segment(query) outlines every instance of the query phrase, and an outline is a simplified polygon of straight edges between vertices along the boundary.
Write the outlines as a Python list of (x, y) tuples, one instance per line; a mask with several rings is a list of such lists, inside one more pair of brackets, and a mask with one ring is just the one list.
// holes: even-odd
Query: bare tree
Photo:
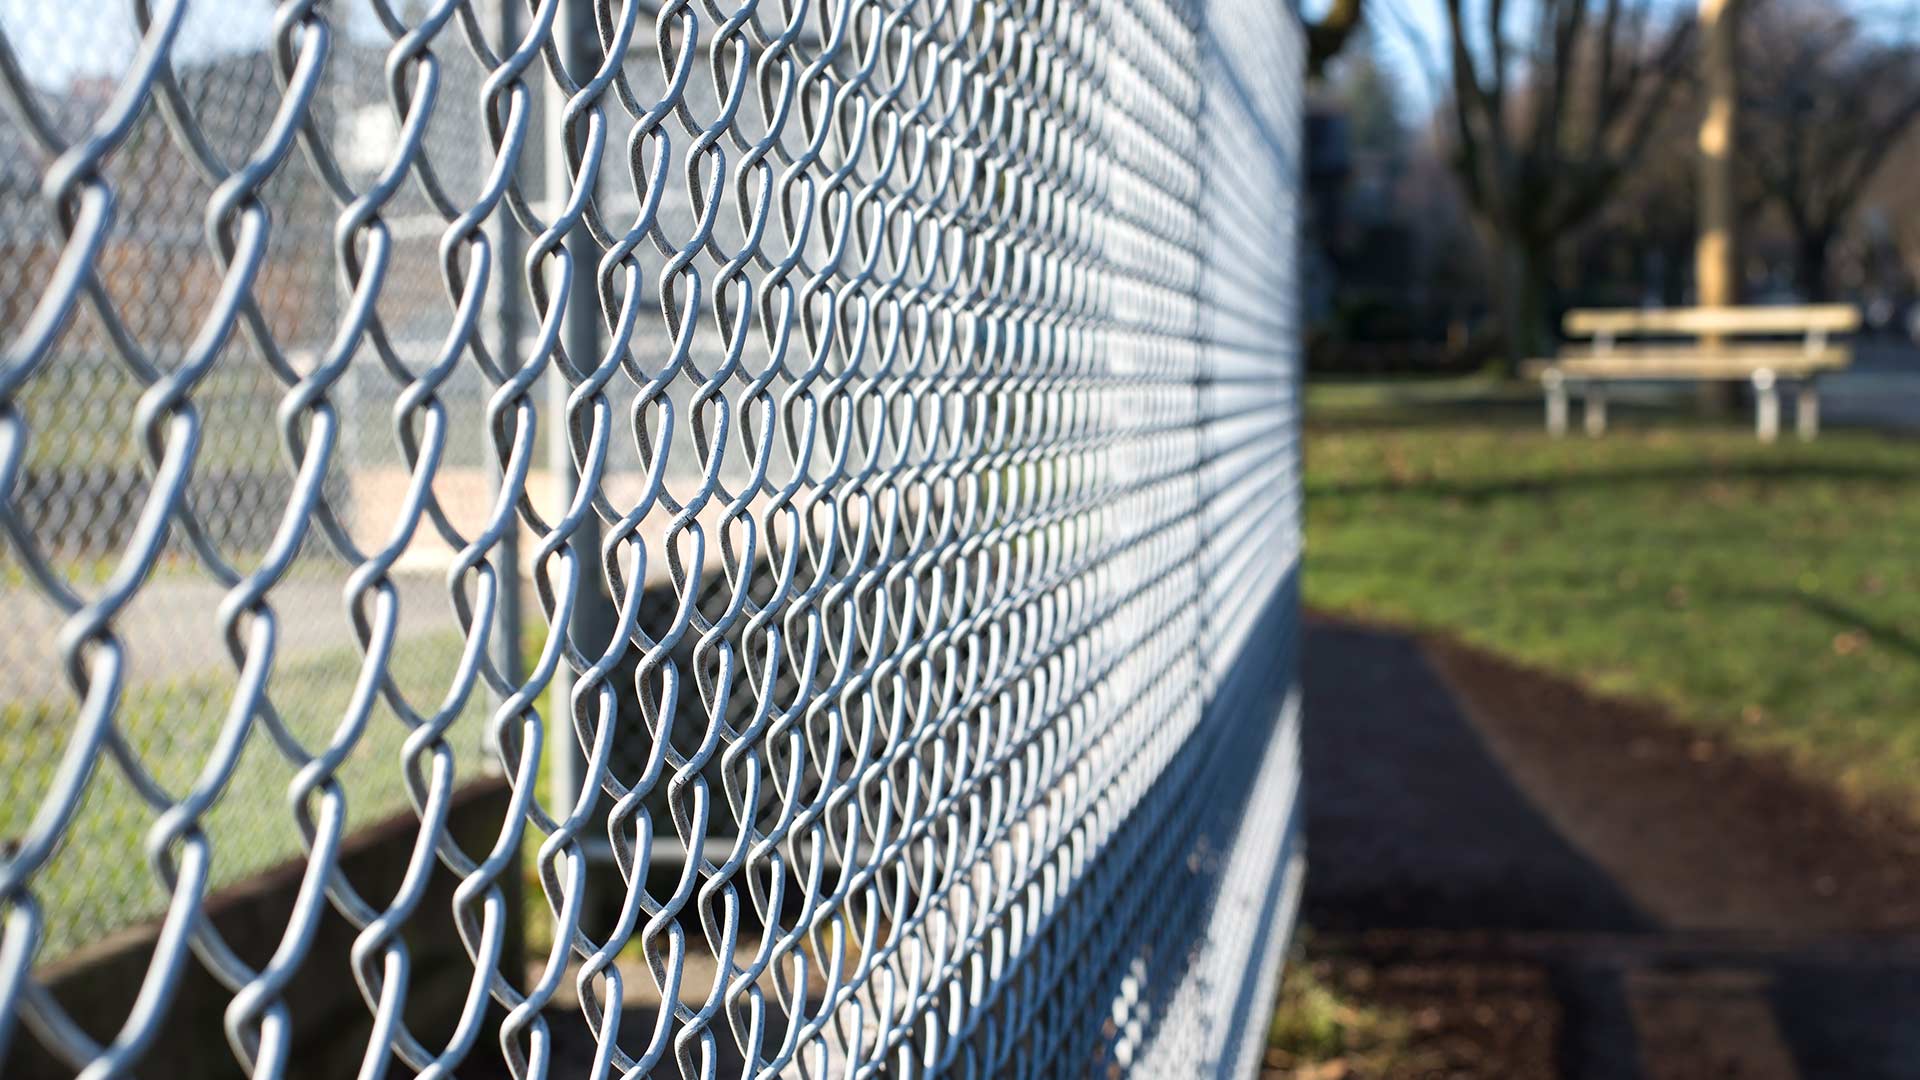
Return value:
[(1907, 129), (1883, 163), (1862, 201), (1862, 212), (1870, 212), (1876, 208), (1887, 227), (1906, 278), (1920, 285), (1920, 192), (1912, 181), (1913, 176), (1920, 175), (1920, 125)]
[(1310, 77), (1317, 78), (1324, 74), (1327, 64), (1341, 51), (1360, 24), (1363, 10), (1363, 0), (1333, 0), (1326, 12), (1318, 21), (1307, 24), (1306, 30), (1308, 49), (1308, 72)]
[(1742, 25), (1741, 155), (1747, 176), (1781, 212), (1794, 237), (1795, 287), (1810, 300), (1830, 297), (1830, 251), (1873, 179), (1920, 112), (1920, 48), (1871, 30), (1832, 0), (1751, 0)]
[[(1576, 255), (1561, 294), (1567, 303), (1582, 306), (1638, 306), (1650, 302), (1673, 307), (1686, 303), (1693, 282), (1700, 217), (1698, 131), (1700, 104), (1693, 83), (1679, 86), (1649, 138), (1638, 165), (1626, 173), (1572, 242)], [(1746, 207), (1736, 207), (1735, 219), (1747, 221)]]
[(1557, 257), (1562, 242), (1593, 217), (1638, 162), (1680, 83), (1689, 76), (1692, 18), (1654, 0), (1539, 0), (1510, 8), (1506, 0), (1446, 0), (1454, 169), (1484, 234), (1511, 361), (1537, 354), (1549, 339)]

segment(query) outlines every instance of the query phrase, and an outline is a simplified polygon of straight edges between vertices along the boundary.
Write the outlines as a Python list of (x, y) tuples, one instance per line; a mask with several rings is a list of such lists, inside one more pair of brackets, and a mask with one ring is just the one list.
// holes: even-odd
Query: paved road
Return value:
[[(115, 623), (130, 660), (128, 685), (167, 684), (207, 673), (233, 674), (220, 632), (219, 609), (226, 590), (202, 576), (161, 576), (146, 584), (135, 601)], [(23, 585), (0, 590), (6, 618), (0, 629), (0, 663), (5, 663), (5, 698), (10, 701), (65, 699), (70, 693), (59, 659), (57, 640), (64, 615)], [(285, 581), (274, 590), (273, 605), (279, 616), (279, 664), (322, 655), (354, 656), (357, 650), (339, 580), (326, 577), (302, 577)], [(400, 598), (403, 641), (427, 634), (459, 636), (444, 582), (437, 574), (395, 576)]]
[[(1829, 428), (1869, 428), (1894, 431), (1920, 431), (1920, 348), (1902, 339), (1874, 338), (1857, 342), (1854, 362), (1848, 369), (1819, 377), (1822, 423)], [(1616, 383), (1609, 393), (1618, 404), (1672, 407), (1677, 403), (1690, 403), (1692, 390), (1689, 384), (1668, 382)], [(1784, 393), (1782, 422), (1790, 429), (1793, 422), (1793, 390)]]
[(1908, 342), (1877, 338), (1864, 340), (1856, 346), (1855, 362), (1849, 370), (1820, 379), (1824, 421), (1831, 426), (1855, 426), (1902, 430), (1920, 430), (1920, 349)]

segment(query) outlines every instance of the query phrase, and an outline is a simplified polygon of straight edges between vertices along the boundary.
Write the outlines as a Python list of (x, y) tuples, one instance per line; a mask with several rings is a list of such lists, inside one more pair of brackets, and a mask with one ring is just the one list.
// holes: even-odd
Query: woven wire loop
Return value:
[[(1290, 914), (1293, 584), (1299, 549), (1297, 243), (1301, 30), (1286, 5), (1263, 0), (322, 0), (138, 0), (0, 10), (0, 250), (0, 516), (9, 617), (0, 848), (0, 1050), (92, 1077), (157, 1073), (184, 996), (218, 984), (225, 1055), (251, 1077), (314, 1074), (296, 991), (350, 979), (363, 1014), (326, 1059), (363, 1076), (1056, 1076), (1243, 1072)], [(123, 939), (138, 959), (123, 1011), (75, 1010), (62, 982)], [(225, 896), (279, 865), (285, 918), (240, 940)], [(395, 872), (375, 885), (353, 860), (379, 832)], [(456, 990), (425, 1020), (420, 985), (451, 967)]]

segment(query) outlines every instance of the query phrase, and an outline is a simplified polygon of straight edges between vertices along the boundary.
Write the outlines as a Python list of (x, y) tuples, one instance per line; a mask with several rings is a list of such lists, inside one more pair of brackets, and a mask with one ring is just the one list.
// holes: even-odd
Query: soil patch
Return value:
[(1910, 1077), (1920, 1049), (1920, 828), (1891, 809), (1861, 804), (1799, 776), (1784, 759), (1740, 752), (1679, 724), (1656, 706), (1593, 695), (1570, 681), (1440, 637), (1314, 614), (1305, 633), (1308, 876), (1305, 963), (1354, 992), (1366, 1006), (1411, 1019), (1402, 1060), (1426, 1069), (1348, 1068), (1341, 1076), (1553, 1076), (1602, 1080), (1635, 1077)]
[(1887, 809), (1850, 799), (1803, 779), (1781, 758), (1731, 751), (1721, 740), (1685, 729), (1654, 705), (1595, 696), (1570, 682), (1442, 637), (1423, 637), (1424, 652), (1461, 702), (1498, 761), (1560, 833), (1597, 864), (1646, 912), (1668, 928), (1792, 933), (1912, 931), (1920, 924), (1920, 829)]

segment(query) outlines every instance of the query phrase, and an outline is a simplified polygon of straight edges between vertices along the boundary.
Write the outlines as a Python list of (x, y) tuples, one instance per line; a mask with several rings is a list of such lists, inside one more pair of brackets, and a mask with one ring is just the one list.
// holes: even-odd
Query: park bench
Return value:
[(1566, 431), (1570, 393), (1577, 388), (1584, 399), (1584, 427), (1591, 436), (1605, 432), (1608, 383), (1631, 381), (1748, 381), (1754, 388), (1756, 432), (1761, 441), (1773, 441), (1780, 427), (1779, 383), (1796, 382), (1796, 428), (1802, 439), (1812, 439), (1818, 431), (1818, 396), (1812, 380), (1818, 373), (1847, 367), (1851, 359), (1851, 346), (1831, 340), (1858, 330), (1859, 312), (1848, 304), (1765, 307), (1572, 310), (1562, 324), (1569, 341), (1552, 360), (1531, 361), (1526, 370), (1541, 381), (1545, 394), (1547, 429), (1556, 436)]

